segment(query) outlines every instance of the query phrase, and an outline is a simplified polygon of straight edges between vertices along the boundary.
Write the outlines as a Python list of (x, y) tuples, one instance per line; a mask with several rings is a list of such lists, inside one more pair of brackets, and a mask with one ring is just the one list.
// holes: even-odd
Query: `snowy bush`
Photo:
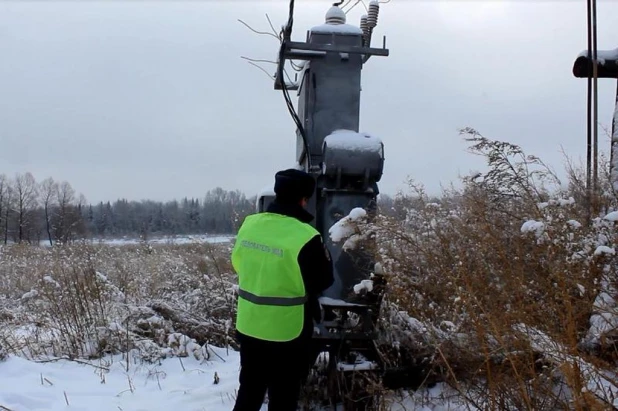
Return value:
[(466, 129), (472, 152), (486, 158), (488, 170), (464, 178), (462, 189), (448, 188), (440, 198), (429, 198), (420, 184), (410, 181), (411, 193), (400, 195), (395, 199), (393, 217), (379, 216), (369, 222), (354, 217), (360, 214), (357, 210), (335, 230), (338, 242), (362, 243), (365, 248), (372, 247), (387, 277), (388, 286), (381, 314), (382, 349), (390, 354), (393, 362), (423, 364), (426, 371), (449, 383), (478, 408), (501, 409), (587, 409), (613, 404), (618, 395), (618, 385), (608, 376), (614, 369), (618, 319), (616, 299), (616, 274), (618, 267), (615, 258), (617, 204), (605, 175), (600, 182), (600, 193), (592, 200), (597, 212), (588, 218), (580, 171), (571, 168), (566, 186), (538, 157), (525, 154), (518, 146), (484, 138), (474, 130)]
[(234, 277), (228, 261), (229, 246), (208, 244), (144, 246), (73, 245), (42, 248), (15, 246), (1, 247), (0, 290), (4, 298), (0, 300), (0, 345), (10, 352), (36, 358), (44, 356), (75, 358), (97, 358), (105, 354), (125, 353), (131, 350), (141, 352), (144, 360), (153, 361), (172, 355), (208, 356), (208, 345), (236, 346), (231, 331), (235, 313)]

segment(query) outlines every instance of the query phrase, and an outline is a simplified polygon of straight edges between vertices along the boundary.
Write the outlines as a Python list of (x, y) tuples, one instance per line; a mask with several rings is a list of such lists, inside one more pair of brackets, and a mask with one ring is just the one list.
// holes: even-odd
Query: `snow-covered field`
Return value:
[[(150, 238), (144, 240), (137, 238), (104, 238), (98, 239), (96, 238), (84, 241), (87, 243), (116, 246), (129, 245), (135, 245), (144, 243), (155, 244), (174, 244), (178, 245), (185, 244), (208, 243), (214, 244), (217, 243), (226, 243), (231, 241), (236, 236), (229, 234), (231, 235), (189, 235), (167, 236), (161, 236)], [(49, 240), (41, 240), (40, 245), (45, 246), (49, 246)]]
[[(226, 243), (231, 241), (236, 236), (232, 235), (188, 235), (184, 236), (177, 236), (155, 237), (146, 240), (145, 242), (152, 244), (184, 244), (207, 243)], [(109, 245), (118, 245), (139, 244), (145, 241), (138, 239), (119, 238), (121, 239), (95, 239), (91, 242)]]
[(239, 358), (236, 352), (223, 349), (211, 348), (214, 358), (209, 361), (199, 361), (191, 357), (167, 359), (158, 364), (127, 363), (123, 356), (117, 355), (94, 361), (89, 365), (65, 360), (43, 363), (37, 363), (13, 356), (0, 364), (0, 409), (8, 409), (16, 411), (37, 410), (122, 410), (126, 411), (179, 410), (229, 411), (233, 407), (238, 375)]
[[(65, 360), (42, 362), (34, 362), (13, 356), (0, 363), (0, 410), (25, 411), (50, 410), (103, 411), (111, 410), (136, 411), (173, 410), (202, 411), (230, 411), (233, 407), (238, 384), (239, 354), (232, 350), (210, 347), (212, 358), (205, 362), (191, 357), (166, 359), (157, 364), (143, 364), (130, 360), (128, 365), (124, 355), (109, 356), (101, 360), (76, 362)], [(470, 410), (455, 399), (450, 399), (445, 389), (440, 385), (430, 389), (421, 391), (415, 397), (389, 398), (390, 411), (418, 410), (423, 411)], [(266, 403), (261, 410), (268, 410)]]

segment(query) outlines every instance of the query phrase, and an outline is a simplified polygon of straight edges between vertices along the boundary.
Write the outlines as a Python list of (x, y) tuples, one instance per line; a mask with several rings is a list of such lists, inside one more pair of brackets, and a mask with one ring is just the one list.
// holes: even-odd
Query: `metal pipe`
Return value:
[(609, 157), (609, 174), (610, 182), (612, 193), (616, 196), (618, 189), (618, 170), (616, 170), (616, 164), (618, 153), (618, 81), (616, 81), (616, 105), (614, 109), (614, 115), (612, 119), (612, 133), (610, 141), (611, 141)]
[[(592, 95), (591, 91), (592, 87), (592, 76), (588, 73), (587, 90), (587, 145), (586, 168), (586, 212), (587, 222), (590, 223), (591, 219), (591, 162), (592, 140), (592, 130), (591, 126), (592, 108)], [(591, 53), (592, 49), (592, 25), (591, 21), (592, 7), (592, 0), (587, 0), (587, 32), (588, 54), (589, 61), (593, 60), (592, 59)]]
[(597, 208), (598, 188), (598, 78), (597, 27), (597, 23), (596, 0), (592, 0), (592, 30), (593, 76), (593, 138), (594, 142), (593, 171), (593, 181), (594, 205), (593, 210), (596, 214), (598, 212)]

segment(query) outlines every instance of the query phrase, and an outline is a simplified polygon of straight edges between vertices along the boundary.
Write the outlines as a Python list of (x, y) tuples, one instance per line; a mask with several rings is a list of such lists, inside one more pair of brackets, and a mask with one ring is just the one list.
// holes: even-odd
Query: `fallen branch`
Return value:
[(201, 345), (211, 342), (214, 334), (219, 343), (231, 344), (234, 349), (238, 348), (236, 343), (223, 333), (215, 331), (211, 325), (187, 312), (164, 302), (152, 302), (147, 305), (160, 316), (171, 323), (175, 331), (185, 335), (193, 339)]
[(40, 359), (36, 360), (32, 360), (33, 362), (40, 363), (50, 363), (64, 360), (69, 361), (75, 362), (84, 365), (88, 365), (93, 367), (99, 369), (106, 371), (109, 371), (109, 368), (102, 366), (97, 365), (86, 361), (80, 360), (76, 358), (64, 357), (56, 357), (54, 358), (49, 358), (42, 360)]

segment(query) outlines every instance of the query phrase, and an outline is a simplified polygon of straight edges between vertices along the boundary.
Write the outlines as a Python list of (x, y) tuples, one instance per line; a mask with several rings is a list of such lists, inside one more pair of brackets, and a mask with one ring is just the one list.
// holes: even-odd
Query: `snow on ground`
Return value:
[[(238, 384), (239, 356), (236, 351), (210, 347), (213, 353), (210, 361), (199, 361), (192, 357), (178, 358), (168, 358), (154, 364), (129, 362), (128, 371), (125, 357), (119, 355), (85, 363), (62, 360), (40, 363), (13, 356), (0, 363), (0, 409), (16, 411), (59, 410), (100, 411), (116, 410), (127, 411), (181, 410), (230, 411), (233, 407)], [(411, 396), (407, 394), (399, 399), (392, 399), (391, 411), (470, 410), (455, 398), (451, 397), (440, 384)], [(260, 410), (267, 410), (266, 403)], [(219, 380), (215, 384), (215, 373)]]
[[(231, 241), (236, 235), (197, 235), (175, 236), (169, 236), (148, 238), (146, 241), (138, 238), (119, 238), (101, 239), (95, 238), (86, 241), (90, 243), (115, 246), (132, 245), (140, 244), (145, 242), (151, 244), (176, 244), (211, 243), (226, 243)], [(40, 244), (44, 246), (49, 246), (49, 240), (41, 240)]]
[[(145, 241), (151, 244), (180, 244), (203, 243), (224, 243), (229, 242), (236, 236), (232, 235), (190, 235), (186, 236), (155, 237)], [(138, 244), (143, 242), (141, 239), (108, 239), (110, 240), (102, 239), (94, 239), (92, 242), (113, 245), (119, 245)]]
[[(38, 410), (105, 410), (144, 411), (177, 409), (188, 410), (228, 411), (232, 409), (238, 382), (239, 356), (231, 350), (213, 348), (216, 354), (209, 361), (201, 362), (192, 357), (164, 359), (160, 364), (130, 363), (128, 368), (122, 356), (108, 357), (107, 361), (94, 361), (89, 365), (63, 360), (55, 362), (37, 363), (13, 356), (0, 364), (0, 408), (5, 407), (13, 411)], [(214, 384), (216, 372), (220, 382)], [(102, 370), (99, 366), (108, 368), (109, 372)]]

